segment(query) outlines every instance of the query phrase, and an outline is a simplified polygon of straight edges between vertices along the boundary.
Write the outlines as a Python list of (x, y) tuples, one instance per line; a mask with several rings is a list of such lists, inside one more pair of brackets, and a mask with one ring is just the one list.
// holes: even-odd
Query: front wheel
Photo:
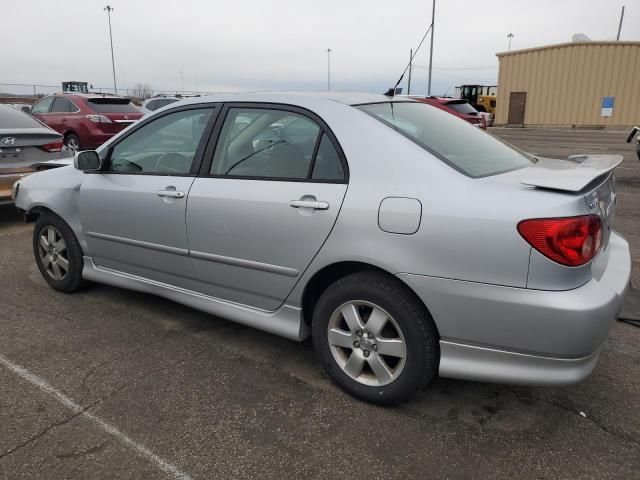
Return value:
[(405, 400), (428, 383), (437, 374), (439, 355), (437, 330), (429, 314), (408, 289), (396, 280), (378, 272), (361, 272), (343, 278), (328, 288), (319, 299), (313, 315), (313, 342), (318, 358), (334, 382), (353, 396), (368, 401), (381, 404), (395, 403)]
[(39, 216), (34, 228), (33, 239), (33, 250), (37, 265), (45, 281), (56, 290), (69, 293), (79, 290), (85, 286), (85, 282), (82, 277), (82, 272), (84, 264), (82, 249), (75, 235), (69, 226), (56, 214), (46, 213)]

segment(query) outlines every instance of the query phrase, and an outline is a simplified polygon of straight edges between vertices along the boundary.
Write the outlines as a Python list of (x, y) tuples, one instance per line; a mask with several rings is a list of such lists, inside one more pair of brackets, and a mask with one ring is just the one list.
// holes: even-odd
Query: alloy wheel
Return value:
[(345, 303), (336, 309), (329, 320), (327, 333), (329, 346), (334, 359), (343, 372), (351, 378), (362, 384), (370, 386), (381, 386), (389, 384), (399, 377), (405, 365), (406, 357), (406, 344), (402, 333), (396, 321), (382, 308), (370, 302), (357, 300)]
[(69, 137), (67, 140), (66, 144), (67, 148), (73, 152), (73, 154), (74, 154), (79, 151), (80, 146), (78, 140), (74, 137)]
[(45, 270), (49, 276), (55, 280), (60, 281), (64, 279), (68, 273), (69, 269), (69, 262), (67, 249), (65, 241), (59, 231), (51, 226), (47, 226), (41, 229), (38, 239), (38, 248), (40, 259)]

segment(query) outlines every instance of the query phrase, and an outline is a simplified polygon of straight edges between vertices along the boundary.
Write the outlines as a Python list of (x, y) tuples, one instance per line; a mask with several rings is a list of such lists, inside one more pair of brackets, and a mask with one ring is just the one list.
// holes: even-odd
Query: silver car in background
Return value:
[(53, 160), (58, 161), (71, 157), (71, 152), (64, 147), (62, 136), (25, 112), (9, 106), (0, 104), (0, 205), (13, 202), (11, 192), (14, 183), (20, 179), (38, 170), (38, 164)]
[(213, 95), (171, 104), (130, 127), (97, 150), (76, 154), (75, 166), (38, 173), (18, 183), (15, 202), (35, 224), (33, 243), (35, 259), (44, 278), (54, 289), (73, 293), (89, 280), (155, 294), (234, 321), (298, 341), (312, 336), (318, 359), (334, 381), (351, 394), (371, 402), (390, 403), (404, 400), (436, 376), (535, 385), (569, 385), (583, 380), (594, 368), (601, 348), (620, 310), (630, 274), (629, 244), (613, 230), (615, 199), (613, 169), (623, 159), (613, 156), (577, 156), (565, 161), (535, 158), (438, 109), (403, 98), (354, 94), (260, 94)]

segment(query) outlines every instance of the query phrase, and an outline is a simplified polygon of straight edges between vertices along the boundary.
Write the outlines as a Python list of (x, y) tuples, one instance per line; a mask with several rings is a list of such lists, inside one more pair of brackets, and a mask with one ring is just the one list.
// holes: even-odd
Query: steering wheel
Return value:
[(157, 172), (178, 173), (182, 174), (190, 172), (191, 162), (186, 156), (176, 152), (169, 152), (161, 155), (156, 162), (155, 169)]

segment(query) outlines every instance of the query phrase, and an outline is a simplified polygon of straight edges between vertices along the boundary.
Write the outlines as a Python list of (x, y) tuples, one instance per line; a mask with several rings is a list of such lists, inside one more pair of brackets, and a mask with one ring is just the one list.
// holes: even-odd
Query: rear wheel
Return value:
[(372, 402), (383, 404), (393, 403), (405, 400), (428, 383), (437, 374), (439, 353), (438, 348), (438, 334), (432, 319), (415, 297), (399, 281), (377, 272), (362, 272), (345, 277), (328, 288), (319, 299), (313, 315), (313, 342), (319, 359), (334, 382), (353, 396)]
[(79, 138), (76, 134), (71, 133), (66, 136), (64, 142), (65, 146), (75, 154), (77, 152), (81, 150), (81, 146)]
[(86, 283), (82, 277), (82, 270), (84, 265), (82, 250), (75, 235), (69, 226), (59, 217), (53, 214), (43, 214), (37, 220), (34, 228), (33, 239), (33, 247), (36, 263), (43, 277), (51, 287), (57, 290), (69, 293), (77, 291), (84, 287)]

